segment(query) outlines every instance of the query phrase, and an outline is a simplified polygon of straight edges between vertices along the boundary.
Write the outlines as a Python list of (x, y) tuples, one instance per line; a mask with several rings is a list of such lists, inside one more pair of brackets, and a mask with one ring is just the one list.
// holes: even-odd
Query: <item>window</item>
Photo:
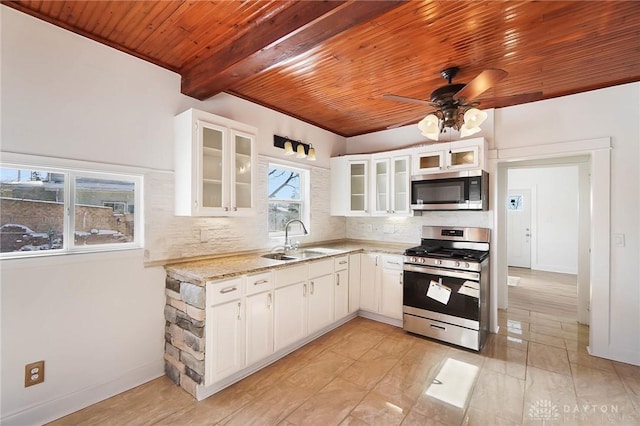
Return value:
[(142, 246), (141, 217), (136, 207), (141, 201), (142, 176), (45, 168), (3, 164), (0, 168), (0, 256), (4, 258), (26, 256), (38, 254), (137, 248)]
[[(269, 211), (268, 215), (269, 225), (268, 227), (270, 236), (277, 236), (284, 235), (285, 227), (286, 223), (294, 218), (303, 221), (309, 231), (309, 208), (308, 193), (309, 171), (307, 170), (276, 164), (269, 164), (268, 189)], [(302, 227), (298, 224), (293, 224), (290, 228), (290, 235), (299, 235), (303, 234)]]

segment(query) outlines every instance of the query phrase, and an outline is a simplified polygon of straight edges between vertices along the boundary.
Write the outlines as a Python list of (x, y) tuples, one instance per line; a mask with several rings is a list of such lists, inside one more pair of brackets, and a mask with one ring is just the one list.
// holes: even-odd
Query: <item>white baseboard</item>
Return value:
[(534, 270), (550, 272), (569, 274), (577, 275), (577, 269), (569, 267), (565, 267), (558, 265), (533, 264), (532, 264), (530, 269)]
[(4, 415), (0, 420), (2, 426), (42, 425), (80, 410), (96, 403), (133, 388), (164, 375), (164, 359), (160, 359), (135, 369), (124, 372), (121, 376), (111, 381), (64, 395), (27, 407), (22, 410)]

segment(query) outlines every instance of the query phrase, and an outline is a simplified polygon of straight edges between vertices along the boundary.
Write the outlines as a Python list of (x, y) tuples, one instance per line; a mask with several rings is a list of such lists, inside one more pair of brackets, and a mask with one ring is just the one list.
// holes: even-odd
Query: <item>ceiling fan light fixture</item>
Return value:
[(469, 108), (464, 114), (464, 122), (460, 128), (461, 137), (469, 136), (477, 133), (481, 131), (480, 125), (485, 121), (487, 117), (487, 113), (481, 110), (474, 108)]
[(482, 123), (486, 120), (488, 115), (485, 111), (480, 110), (476, 108), (469, 108), (464, 114), (464, 126), (471, 128), (479, 128)]
[(429, 139), (437, 141), (439, 137), (440, 132), (439, 121), (438, 117), (434, 114), (429, 114), (418, 123), (418, 127), (421, 131), (421, 134)]
[(481, 127), (474, 127), (470, 128), (466, 125), (468, 124), (463, 124), (460, 129), (460, 136), (464, 138), (465, 137), (470, 136), (477, 133), (481, 131)]

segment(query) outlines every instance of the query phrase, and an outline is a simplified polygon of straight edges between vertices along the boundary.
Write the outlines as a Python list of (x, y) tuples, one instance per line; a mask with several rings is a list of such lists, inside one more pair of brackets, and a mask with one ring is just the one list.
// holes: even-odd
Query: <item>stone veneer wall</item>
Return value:
[(205, 287), (167, 276), (165, 284), (166, 302), (164, 313), (165, 317), (165, 373), (171, 380), (196, 398), (196, 389), (198, 385), (204, 384), (205, 362)]

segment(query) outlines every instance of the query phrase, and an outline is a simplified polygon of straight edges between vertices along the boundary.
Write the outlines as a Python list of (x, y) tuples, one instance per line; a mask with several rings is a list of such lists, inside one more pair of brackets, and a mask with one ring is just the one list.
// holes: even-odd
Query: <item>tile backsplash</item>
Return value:
[[(151, 262), (263, 249), (267, 250), (284, 243), (284, 238), (269, 239), (267, 227), (267, 179), (256, 178), (255, 215), (244, 217), (182, 217), (174, 215), (174, 185), (172, 172), (153, 171), (145, 174), (145, 261)], [(346, 237), (346, 218), (330, 216), (330, 194), (326, 188), (330, 188), (330, 171), (323, 168), (311, 167), (311, 214), (310, 235), (295, 237), (303, 244), (340, 239)], [(257, 176), (267, 176), (269, 159), (259, 155)], [(208, 232), (208, 241), (201, 242), (201, 230)]]

